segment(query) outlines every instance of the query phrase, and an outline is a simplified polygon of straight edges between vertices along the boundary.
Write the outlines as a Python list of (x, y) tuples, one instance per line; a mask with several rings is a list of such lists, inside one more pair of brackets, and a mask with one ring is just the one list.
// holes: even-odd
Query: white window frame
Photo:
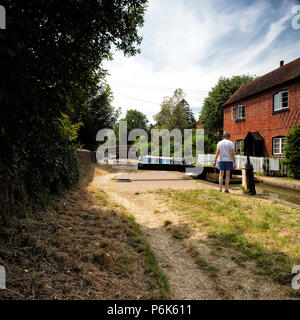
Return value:
[[(289, 92), (288, 90), (284, 90), (284, 91), (277, 92), (273, 97), (273, 110), (274, 112), (284, 110), (289, 109)], [(283, 98), (284, 100), (283, 94), (286, 93), (287, 93), (287, 106), (285, 107), (283, 107), (283, 102), (284, 104)]]
[(245, 105), (238, 105), (236, 108), (236, 120), (245, 120)]
[[(244, 154), (244, 140), (242, 139), (238, 139), (240, 140), (236, 140), (235, 143), (235, 154), (243, 155)], [(242, 152), (238, 153), (237, 150), (238, 152), (238, 147), (240, 147), (240, 143), (241, 143), (243, 144), (242, 148), (239, 149), (242, 149)]]
[[(274, 139), (273, 137), (272, 144), (273, 154), (276, 155), (283, 155), (284, 148), (286, 141), (286, 137), (275, 137)], [(275, 143), (278, 141), (279, 152), (275, 152)]]

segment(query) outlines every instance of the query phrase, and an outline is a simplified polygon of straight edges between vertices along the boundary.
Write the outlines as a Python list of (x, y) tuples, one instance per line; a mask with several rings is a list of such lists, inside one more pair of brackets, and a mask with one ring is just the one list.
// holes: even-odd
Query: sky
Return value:
[(141, 54), (134, 57), (124, 57), (123, 53), (119, 51), (114, 52), (114, 60), (105, 62), (102, 66), (109, 71), (108, 81), (114, 94), (113, 106), (122, 108), (122, 118), (128, 109), (136, 109), (146, 114), (150, 122), (154, 123), (153, 116), (160, 111), (160, 106), (165, 96), (172, 96), (176, 88), (182, 88), (186, 95), (186, 100), (189, 104), (197, 120), (205, 97), (221, 76), (230, 77), (234, 75), (245, 74), (260, 76), (269, 72), (279, 67), (280, 60), (290, 62), (300, 57), (300, 30), (292, 29), (292, 20), (297, 18), (292, 9), (300, 1), (282, 0), (149, 0), (149, 5), (145, 17), (145, 22), (143, 28), (139, 29), (139, 34), (143, 36), (143, 41), (141, 45)]

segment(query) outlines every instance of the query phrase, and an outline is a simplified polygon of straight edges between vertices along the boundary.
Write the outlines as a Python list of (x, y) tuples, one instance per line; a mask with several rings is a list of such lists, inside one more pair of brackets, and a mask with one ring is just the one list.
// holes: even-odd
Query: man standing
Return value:
[(226, 172), (225, 189), (225, 193), (229, 193), (228, 187), (229, 189), (230, 175), (230, 171), (234, 169), (235, 168), (235, 164), (234, 143), (229, 140), (230, 138), (230, 133), (226, 131), (225, 131), (223, 135), (223, 140), (218, 143), (217, 148), (214, 164), (214, 167), (216, 167), (216, 163), (219, 156), (220, 158), (218, 162), (218, 168), (220, 172), (219, 177), (219, 186), (220, 190), (218, 191), (222, 192), (223, 183), (224, 171)]

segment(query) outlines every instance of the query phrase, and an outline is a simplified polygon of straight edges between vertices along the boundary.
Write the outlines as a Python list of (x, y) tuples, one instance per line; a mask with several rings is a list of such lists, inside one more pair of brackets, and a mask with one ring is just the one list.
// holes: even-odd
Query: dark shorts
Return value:
[(221, 170), (225, 170), (229, 171), (233, 170), (233, 162), (231, 161), (219, 161), (218, 164), (218, 169)]

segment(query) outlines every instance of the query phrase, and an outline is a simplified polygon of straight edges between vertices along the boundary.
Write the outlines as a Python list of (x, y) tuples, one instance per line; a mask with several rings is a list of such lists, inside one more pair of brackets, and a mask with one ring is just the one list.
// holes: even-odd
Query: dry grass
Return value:
[(8, 290), (0, 290), (0, 299), (150, 299), (161, 298), (160, 284), (152, 268), (147, 263), (145, 253), (142, 249), (145, 244), (136, 234), (135, 227), (128, 219), (111, 208), (105, 197), (97, 197), (86, 191), (83, 185), (79, 189), (65, 194), (48, 212), (40, 212), (31, 217), (23, 218), (12, 218), (9, 226), (0, 226), (0, 262), (6, 269)]

